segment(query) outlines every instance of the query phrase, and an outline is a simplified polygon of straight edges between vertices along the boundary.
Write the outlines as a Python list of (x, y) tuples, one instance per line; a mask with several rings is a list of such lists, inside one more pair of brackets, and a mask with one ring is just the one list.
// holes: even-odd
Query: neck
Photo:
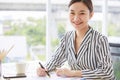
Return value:
[(76, 36), (77, 38), (81, 38), (85, 36), (86, 32), (89, 30), (89, 26), (88, 26), (80, 30), (77, 30), (76, 32)]

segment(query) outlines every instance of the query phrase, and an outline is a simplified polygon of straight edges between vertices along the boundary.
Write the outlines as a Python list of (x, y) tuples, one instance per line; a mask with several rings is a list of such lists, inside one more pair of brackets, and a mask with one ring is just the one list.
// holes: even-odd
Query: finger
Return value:
[(41, 68), (37, 68), (37, 74), (40, 75), (42, 71)]
[(45, 69), (39, 68), (37, 70), (37, 75), (40, 76), (46, 76), (46, 74)]
[(40, 72), (38, 67), (36, 71), (38, 76), (40, 75)]
[(41, 75), (44, 76), (47, 74), (45, 72), (41, 72)]
[(61, 68), (60, 70), (59, 68), (57, 71), (56, 69), (56, 74), (59, 76), (61, 76), (62, 72)]

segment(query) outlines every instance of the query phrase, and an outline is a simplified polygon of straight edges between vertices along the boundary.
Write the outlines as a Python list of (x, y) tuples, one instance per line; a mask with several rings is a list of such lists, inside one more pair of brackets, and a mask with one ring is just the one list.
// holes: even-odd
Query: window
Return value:
[[(46, 16), (45, 5), (45, 1), (38, 1), (36, 2), (31, 0), (27, 1), (19, 1), (13, 0), (13, 2), (5, 1), (1, 1), (0, 5), (0, 37), (2, 37), (3, 36), (6, 41), (6, 42), (4, 40), (4, 42), (0, 47), (3, 48), (3, 44), (7, 42), (8, 41), (10, 41), (11, 38), (11, 42), (9, 42), (9, 46), (10, 46), (10, 44), (14, 43), (14, 47), (10, 52), (8, 56), (3, 60), (3, 62), (15, 62), (21, 60), (45, 60), (46, 56), (45, 48), (46, 40)], [(13, 52), (16, 47), (18, 48), (19, 47), (19, 55), (17, 54), (18, 52)], [(22, 39), (24, 41), (25, 41), (24, 45), (22, 45)], [(10, 55), (14, 54), (13, 53), (15, 54), (14, 57), (9, 56)], [(16, 46), (18, 43), (21, 44), (20, 46)], [(25, 49), (24, 53), (23, 54), (23, 49)], [(20, 56), (20, 55), (24, 55), (25, 56)], [(15, 38), (19, 38), (19, 40), (17, 39)], [(8, 46), (8, 44), (5, 45)], [(9, 49), (8, 47), (7, 50)], [(16, 44), (15, 42), (16, 40)]]
[(120, 22), (119, 24), (120, 18), (120, 1), (119, 0), (113, 1), (115, 0), (108, 0), (108, 8), (109, 12), (108, 17), (108, 36), (111, 36), (120, 37)]
[[(51, 0), (50, 4), (49, 2), (51, 9), (50, 7), (51, 12), (50, 14), (47, 12), (46, 5), (48, 5), (46, 0), (41, 0), (37, 1), (31, 0), (27, 1), (19, 0), (13, 0), (12, 2), (5, 0), (7, 1), (2, 0), (0, 4), (0, 35), (3, 36), (21, 36), (25, 37), (27, 48), (27, 54), (26, 59), (29, 60), (33, 60), (31, 59), (38, 60), (45, 60), (47, 54), (51, 55), (59, 43), (60, 38), (61, 38), (66, 31), (71, 30), (72, 27), (71, 26), (68, 19), (68, 2), (71, 0), (62, 0), (59, 2), (55, 0)], [(120, 35), (119, 30), (119, 4), (120, 4), (119, 0), (114, 0), (116, 1), (110, 0), (108, 0), (107, 9), (108, 7), (108, 22), (107, 20), (108, 25), (106, 25), (107, 27), (108, 36), (115, 36), (119, 37)], [(105, 15), (103, 15), (103, 4), (105, 0), (92, 0), (94, 5), (94, 15), (91, 21), (89, 22), (91, 26), (92, 27), (100, 32), (102, 32), (103, 27), (103, 19)], [(48, 54), (46, 51), (47, 46), (45, 45), (49, 45), (46, 43), (49, 43), (50, 47), (50, 51)], [(50, 34), (49, 35), (50, 40), (46, 40), (48, 36), (47, 33), (49, 31)], [(47, 21), (47, 17), (51, 17), (51, 19)], [(49, 30), (48, 27), (45, 26), (49, 26)], [(50, 21), (50, 23), (47, 22)], [(117, 5), (112, 5), (115, 4)], [(48, 14), (50, 15), (45, 15)]]

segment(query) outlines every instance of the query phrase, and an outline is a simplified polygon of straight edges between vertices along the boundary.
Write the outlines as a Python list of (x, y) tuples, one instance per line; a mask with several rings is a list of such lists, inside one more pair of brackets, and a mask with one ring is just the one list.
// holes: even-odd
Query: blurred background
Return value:
[[(3, 49), (7, 50), (13, 45), (15, 46), (14, 47), (4, 59), (2, 62), (4, 63), (8, 63), (22, 61), (32, 61), (37, 60), (46, 61), (53, 53), (55, 49), (59, 43), (60, 38), (63, 36), (66, 31), (72, 30), (72, 26), (69, 22), (68, 15), (68, 4), (70, 0), (0, 0), (0, 47), (1, 51)], [(93, 2), (94, 8), (94, 12), (95, 12), (93, 17), (90, 21), (89, 24), (96, 30), (107, 36), (110, 44), (110, 48), (112, 56), (112, 58), (114, 62), (115, 75), (120, 79), (120, 29), (120, 0), (92, 0)]]

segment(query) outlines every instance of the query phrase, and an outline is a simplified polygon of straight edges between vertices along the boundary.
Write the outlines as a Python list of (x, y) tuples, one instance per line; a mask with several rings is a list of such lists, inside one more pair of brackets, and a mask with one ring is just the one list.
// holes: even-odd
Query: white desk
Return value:
[[(26, 73), (27, 77), (23, 78), (13, 78), (8, 80), (85, 80), (80, 78), (74, 78), (76, 77), (72, 78), (63, 77), (59, 77), (54, 73), (50, 73), (51, 77), (50, 78), (48, 77), (41, 77), (37, 76), (36, 72), (36, 68), (39, 66), (38, 62), (29, 62), (28, 64), (27, 62)], [(2, 75), (8, 73), (13, 73), (11, 74), (15, 73), (15, 67), (14, 69), (15, 65), (14, 63), (11, 64), (6, 64), (2, 65), (3, 69), (2, 67)], [(7, 79), (2, 79), (4, 78), (0, 79), (1, 80), (5, 80)]]
[(52, 73), (50, 78), (48, 77), (39, 77), (36, 75), (30, 75), (32, 76), (28, 75), (27, 76), (26, 78), (18, 78), (4, 79), (0, 79), (3, 80), (84, 80), (86, 79), (78, 78), (76, 77), (77, 78), (73, 77), (75, 78), (62, 77), (55, 76), (57, 75), (53, 73), (53, 75)]

